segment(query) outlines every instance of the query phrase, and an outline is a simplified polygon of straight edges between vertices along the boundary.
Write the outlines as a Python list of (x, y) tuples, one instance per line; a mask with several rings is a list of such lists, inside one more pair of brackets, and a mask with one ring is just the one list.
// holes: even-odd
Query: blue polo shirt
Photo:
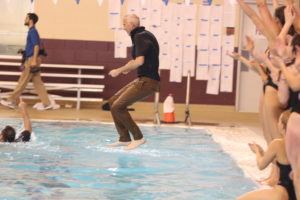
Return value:
[(34, 26), (30, 28), (28, 32), (26, 46), (25, 50), (26, 58), (28, 58), (32, 56), (33, 56), (34, 52), (34, 47), (35, 45), (39, 45), (40, 43), (40, 38), (38, 32)]

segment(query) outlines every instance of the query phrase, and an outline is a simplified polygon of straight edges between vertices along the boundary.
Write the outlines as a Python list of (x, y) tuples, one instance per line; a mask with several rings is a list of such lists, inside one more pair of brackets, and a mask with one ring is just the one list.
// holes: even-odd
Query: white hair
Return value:
[(124, 20), (125, 20), (130, 23), (135, 27), (141, 26), (140, 25), (140, 21), (139, 17), (135, 14), (128, 14), (124, 16)]

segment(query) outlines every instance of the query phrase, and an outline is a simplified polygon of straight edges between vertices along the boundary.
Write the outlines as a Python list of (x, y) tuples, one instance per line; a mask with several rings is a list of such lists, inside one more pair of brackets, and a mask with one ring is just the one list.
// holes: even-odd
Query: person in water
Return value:
[(25, 102), (24, 101), (20, 99), (19, 105), (19, 110), (21, 114), (23, 121), (23, 131), (18, 134), (17, 135), (14, 127), (8, 125), (3, 128), (0, 135), (0, 142), (6, 142), (10, 143), (15, 142), (29, 142), (31, 138), (32, 130), (31, 121), (27, 110), (27, 106)]

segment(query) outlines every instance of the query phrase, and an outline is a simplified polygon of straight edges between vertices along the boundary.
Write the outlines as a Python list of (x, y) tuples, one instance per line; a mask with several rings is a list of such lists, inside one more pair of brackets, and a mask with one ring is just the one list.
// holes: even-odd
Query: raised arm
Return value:
[(295, 19), (293, 23), (293, 25), (295, 29), (295, 30), (299, 35), (300, 31), (300, 9), (296, 6), (293, 7), (293, 8), (295, 12)]
[(275, 39), (276, 35), (270, 31), (264, 23), (252, 8), (249, 7), (244, 1), (245, 0), (237, 0), (237, 1), (242, 9), (246, 14), (252, 21), (256, 26), (259, 31), (266, 37), (269, 43), (273, 43), (273, 42)]
[[(246, 47), (245, 47), (253, 57), (258, 63), (263, 63), (274, 75), (278, 74), (278, 70), (279, 71), (273, 64), (265, 53), (256, 51), (254, 46), (254, 42), (252, 38), (248, 36), (246, 36)], [(273, 44), (272, 46), (274, 46)]]
[[(294, 73), (290, 70), (288, 70), (285, 64), (281, 58), (279, 57), (275, 57), (276, 61), (279, 65), (281, 71), (283, 75), (286, 79), (287, 83), (291, 89), (291, 90), (297, 92), (295, 91), (300, 91), (300, 74), (298, 73), (296, 74)], [(298, 48), (297, 46), (296, 48)]]
[(279, 7), (279, 3), (278, 0), (272, 0), (273, 10), (275, 10)]
[(19, 108), (19, 109), (23, 119), (24, 129), (30, 132), (32, 132), (32, 128), (30, 119), (29, 115), (27, 111), (27, 107), (26, 103), (21, 100), (20, 99)]
[(278, 98), (279, 102), (281, 105), (284, 110), (288, 105), (288, 103), (290, 96), (290, 92), (289, 87), (287, 83), (285, 78), (281, 75), (281, 77), (278, 83)]
[(284, 40), (285, 40), (291, 27), (292, 26), (295, 19), (295, 12), (293, 11), (293, 7), (289, 5), (288, 7), (287, 5), (284, 11), (285, 19), (285, 23), (278, 36), (279, 39)]
[(249, 68), (251, 69), (255, 69), (253, 65), (249, 59), (248, 59), (236, 52), (227, 52), (227, 55), (234, 59), (235, 60), (239, 61), (241, 62)]
[(244, 64), (246, 66), (250, 69), (254, 71), (259, 74), (263, 82), (267, 80), (267, 76), (264, 71), (263, 69), (258, 62), (254, 61), (252, 61), (246, 58), (235, 52), (229, 53), (231, 52), (227, 52), (227, 55), (231, 57), (235, 60), (237, 60)]
[(261, 18), (262, 22), (268, 27), (265, 28), (270, 29), (270, 30), (274, 35), (278, 35), (280, 31), (281, 28), (280, 27), (276, 22), (276, 21), (270, 12), (268, 6), (266, 2), (266, 0), (256, 0), (256, 2)]

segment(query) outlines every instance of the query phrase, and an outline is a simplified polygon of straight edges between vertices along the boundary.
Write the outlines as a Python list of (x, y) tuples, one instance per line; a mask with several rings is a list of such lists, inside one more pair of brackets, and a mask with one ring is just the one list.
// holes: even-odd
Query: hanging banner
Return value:
[(144, 6), (146, 4), (146, 0), (140, 0), (141, 6)]
[(146, 29), (149, 28), (150, 24), (151, 16), (151, 0), (143, 0), (145, 1), (141, 3), (141, 4), (140, 21), (142, 26), (146, 27)]
[(121, 2), (119, 1), (113, 0), (109, 0), (108, 13), (109, 13), (108, 17), (109, 23), (109, 28), (115, 30), (113, 29), (117, 29), (121, 28), (121, 18), (120, 14), (121, 10)]
[(190, 71), (191, 78), (195, 76), (195, 67), (196, 39), (196, 22), (197, 6), (192, 4), (193, 5), (185, 5), (185, 4), (182, 6), (184, 10), (183, 17), (183, 76), (188, 76), (188, 72)]
[(224, 21), (223, 26), (226, 27), (235, 27), (236, 17), (236, 4), (234, 4), (228, 1), (225, 1), (224, 4), (224, 8), (223, 19)]
[(169, 0), (162, 0), (167, 7)]
[(196, 80), (208, 80), (208, 74), (209, 64), (208, 66), (209, 60), (209, 36), (210, 24), (209, 22), (210, 18), (211, 6), (203, 5), (202, 4), (199, 8), (199, 14), (198, 21), (197, 26), (198, 24), (198, 29), (197, 50), (197, 55), (196, 76)]
[(223, 36), (222, 47), (222, 61), (221, 74), (221, 78), (220, 91), (223, 92), (232, 92), (233, 90), (233, 66), (234, 62), (232, 58), (226, 54), (228, 53), (226, 52), (233, 52), (234, 50), (234, 35), (229, 35), (227, 36)]
[(160, 0), (152, 0), (151, 3), (150, 12), (151, 18), (150, 22), (150, 26), (160, 26), (161, 24), (161, 17), (163, 2)]
[(183, 23), (182, 17), (184, 12), (183, 7), (181, 4), (174, 4), (174, 10), (172, 20), (172, 25), (171, 34), (172, 32), (171, 39), (171, 56), (170, 77), (170, 82), (182, 82), (182, 70), (183, 42)]
[(185, 5), (190, 5), (191, 4), (191, 0), (185, 0)]
[(209, 53), (209, 74), (206, 93), (215, 95), (219, 94), (220, 77), (221, 65), (221, 52), (222, 32), (222, 28), (223, 6), (219, 5), (212, 5), (211, 7), (210, 24)]
[(202, 5), (209, 5), (210, 6), (211, 5), (213, 0), (202, 0)]
[(53, 0), (53, 4), (54, 2), (55, 6), (58, 2), (58, 0)]
[(31, 2), (29, 6), (29, 11), (30, 13), (34, 13), (34, 12), (35, 8), (34, 10), (35, 6), (35, 1), (33, 0), (31, 0)]
[(161, 29), (162, 27), (161, 33), (160, 52), (159, 59), (160, 65), (160, 69), (170, 69), (171, 61), (171, 43), (170, 39), (172, 35), (171, 31), (172, 29), (172, 21), (173, 9), (174, 3), (170, 3), (167, 5), (163, 4), (162, 10)]
[(140, 0), (129, 0), (131, 1), (127, 1), (127, 14), (137, 14), (135, 15), (140, 16), (141, 8)]
[(103, 2), (103, 0), (97, 0), (99, 6), (101, 6)]
[(115, 33), (114, 38), (114, 57), (117, 58), (127, 58), (127, 48), (130, 44), (131, 43), (130, 38), (126, 32), (126, 31), (121, 28), (119, 29), (117, 29), (113, 32)]

